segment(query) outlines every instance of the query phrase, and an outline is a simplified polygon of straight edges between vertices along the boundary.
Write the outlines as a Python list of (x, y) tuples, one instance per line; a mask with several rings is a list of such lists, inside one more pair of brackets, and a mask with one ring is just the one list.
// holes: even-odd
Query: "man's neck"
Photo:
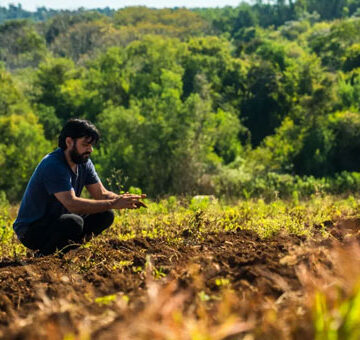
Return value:
[(72, 170), (76, 175), (77, 172), (77, 164), (72, 161), (69, 153), (69, 150), (65, 150), (64, 152), (65, 158), (68, 164)]

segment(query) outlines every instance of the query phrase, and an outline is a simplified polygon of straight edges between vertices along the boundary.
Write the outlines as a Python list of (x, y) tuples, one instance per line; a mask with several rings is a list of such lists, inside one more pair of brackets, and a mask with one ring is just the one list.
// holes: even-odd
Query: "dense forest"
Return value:
[(296, 0), (258, 1), (252, 4), (242, 3), (237, 7), (191, 9), (152, 9), (144, 7), (128, 7), (117, 11), (110, 9), (59, 11), (41, 8), (34, 12), (24, 11), (20, 5), (0, 8), (0, 189), (2, 198), (15, 202), (19, 200), (36, 165), (43, 156), (57, 146), (57, 137), (63, 123), (71, 117), (90, 119), (101, 130), (102, 138), (93, 155), (93, 160), (105, 184), (113, 190), (139, 188), (151, 195), (200, 193), (248, 197), (252, 195), (279, 195), (297, 197), (323, 191), (338, 192), (360, 190), (360, 60), (360, 0)]

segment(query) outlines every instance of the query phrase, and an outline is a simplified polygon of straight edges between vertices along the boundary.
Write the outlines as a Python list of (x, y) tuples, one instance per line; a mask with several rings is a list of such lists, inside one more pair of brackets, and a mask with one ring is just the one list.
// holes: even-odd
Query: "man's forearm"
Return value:
[(73, 200), (68, 204), (67, 208), (71, 213), (82, 214), (92, 214), (102, 212), (109, 210), (113, 208), (115, 202), (115, 198), (109, 199), (100, 200), (86, 199), (77, 197), (77, 198)]

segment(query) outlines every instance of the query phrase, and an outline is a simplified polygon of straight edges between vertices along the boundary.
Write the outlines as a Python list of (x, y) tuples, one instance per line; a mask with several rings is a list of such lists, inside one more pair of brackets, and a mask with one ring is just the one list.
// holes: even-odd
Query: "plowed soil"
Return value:
[(84, 334), (93, 339), (123, 339), (120, 329), (136, 326), (151, 303), (156, 310), (152, 322), (160, 321), (166, 313), (166, 304), (172, 299), (184, 315), (193, 313), (198, 301), (205, 302), (208, 310), (216, 306), (218, 296), (229, 287), (237, 300), (231, 306), (232, 311), (245, 318), (252, 318), (252, 327), (256, 324), (261, 327), (261, 320), (265, 302), (272, 301), (278, 310), (294, 314), (298, 322), (297, 331), (291, 336), (301, 338), (302, 331), (307, 331), (306, 316), (302, 309), (305, 291), (304, 283), (299, 274), (299, 268), (305, 268), (316, 277), (319, 270), (333, 271), (333, 265), (326, 254), (338, 244), (344, 244), (345, 235), (350, 231), (357, 233), (358, 220), (346, 225), (327, 223), (332, 235), (326, 239), (320, 236), (310, 239), (304, 237), (281, 235), (263, 240), (254, 233), (247, 231), (217, 234), (208, 234), (199, 239), (194, 239), (184, 231), (182, 241), (174, 245), (163, 239), (138, 238), (125, 241), (102, 238), (95, 247), (75, 249), (61, 257), (51, 256), (40, 258), (29, 257), (17, 260), (3, 259), (0, 265), (0, 337), (6, 339), (63, 339), (68, 333), (80, 338)]

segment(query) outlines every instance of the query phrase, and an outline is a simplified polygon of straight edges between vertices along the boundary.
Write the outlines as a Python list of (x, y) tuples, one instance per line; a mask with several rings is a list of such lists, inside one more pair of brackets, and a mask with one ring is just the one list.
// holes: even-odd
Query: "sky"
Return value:
[(20, 3), (24, 9), (32, 11), (36, 10), (37, 7), (45, 7), (55, 9), (75, 9), (80, 7), (89, 8), (101, 8), (108, 7), (116, 9), (128, 6), (133, 6), (144, 5), (148, 7), (160, 8), (169, 7), (187, 7), (191, 8), (198, 7), (223, 7), (228, 5), (231, 6), (236, 6), (243, 0), (117, 0), (119, 1), (113, 0), (0, 0), (0, 6), (7, 7), (9, 3), (16, 4)]

